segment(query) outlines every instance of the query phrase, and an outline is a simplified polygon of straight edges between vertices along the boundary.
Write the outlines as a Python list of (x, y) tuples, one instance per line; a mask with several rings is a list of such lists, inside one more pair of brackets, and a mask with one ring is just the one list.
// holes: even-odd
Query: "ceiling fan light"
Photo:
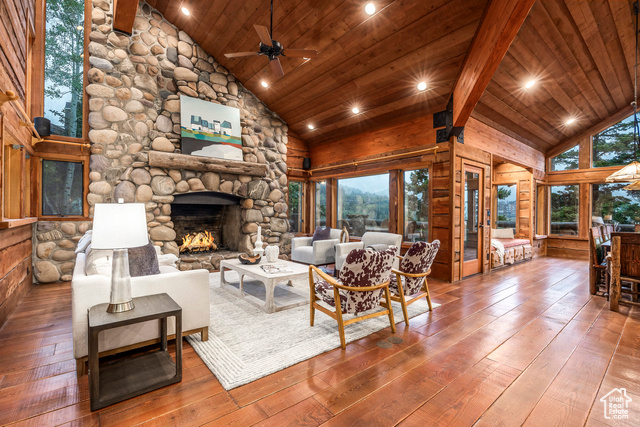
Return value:
[(375, 5), (372, 3), (367, 3), (365, 6), (365, 11), (368, 15), (372, 15), (375, 13), (376, 9)]
[(640, 180), (640, 163), (636, 161), (632, 162), (618, 171), (612, 174), (605, 179), (605, 182), (632, 182)]

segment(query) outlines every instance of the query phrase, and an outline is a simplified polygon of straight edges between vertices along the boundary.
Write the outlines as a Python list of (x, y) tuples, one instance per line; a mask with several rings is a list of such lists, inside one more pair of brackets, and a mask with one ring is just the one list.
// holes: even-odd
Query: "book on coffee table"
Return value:
[(293, 271), (285, 265), (280, 264), (265, 264), (260, 266), (262, 270), (266, 273), (270, 274), (287, 273), (292, 273)]

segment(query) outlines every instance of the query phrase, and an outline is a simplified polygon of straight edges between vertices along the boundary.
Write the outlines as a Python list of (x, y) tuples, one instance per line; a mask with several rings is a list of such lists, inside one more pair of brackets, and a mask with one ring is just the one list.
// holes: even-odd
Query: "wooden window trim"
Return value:
[(402, 246), (404, 248), (409, 248), (413, 243), (405, 240), (404, 239), (404, 233), (405, 219), (404, 214), (405, 192), (405, 173), (412, 171), (426, 169), (429, 177), (428, 201), (429, 205), (428, 216), (428, 237), (431, 238), (432, 234), (432, 194), (433, 188), (431, 176), (433, 163), (429, 163), (423, 166), (401, 169), (399, 172), (400, 176), (398, 190), (398, 204), (399, 208), (398, 221), (398, 234), (403, 235)]
[[(547, 201), (548, 199), (547, 208), (547, 234), (548, 238), (553, 239), (569, 239), (584, 240), (584, 238), (581, 231), (583, 220), (581, 217), (581, 212), (583, 208), (581, 201), (582, 187), (581, 183), (571, 182), (573, 183), (555, 183), (547, 185)], [(574, 185), (578, 187), (578, 235), (567, 235), (555, 234), (551, 233), (551, 187), (567, 186), (571, 186)]]
[[(89, 161), (88, 157), (66, 154), (43, 153), (41, 156), (35, 157), (39, 160), (32, 165), (36, 178), (35, 186), (38, 191), (32, 191), (32, 195), (31, 204), (32, 208), (39, 220), (52, 220), (52, 219), (65, 221), (90, 220), (89, 215), (89, 207), (87, 198), (89, 182)], [(62, 161), (78, 163), (82, 163), (83, 167), (83, 215), (43, 215), (42, 210), (42, 160)]]
[(492, 184), (492, 198), (495, 203), (495, 206), (492, 202), (491, 211), (492, 209), (492, 223), (490, 227), (492, 229), (497, 227), (497, 218), (498, 214), (497, 209), (497, 186), (510, 186), (514, 185), (516, 188), (516, 214), (515, 231), (514, 235), (518, 235), (520, 222), (520, 188), (519, 182), (509, 181), (507, 182), (501, 182), (497, 184)]

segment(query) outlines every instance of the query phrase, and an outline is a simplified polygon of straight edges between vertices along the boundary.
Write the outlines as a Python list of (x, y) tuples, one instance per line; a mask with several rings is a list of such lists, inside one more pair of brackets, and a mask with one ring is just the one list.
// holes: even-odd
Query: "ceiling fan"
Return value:
[(294, 49), (284, 48), (281, 43), (272, 39), (273, 23), (273, 0), (271, 0), (271, 32), (264, 26), (254, 24), (254, 27), (260, 39), (259, 52), (242, 52), (223, 54), (228, 58), (233, 58), (262, 55), (267, 56), (269, 59), (272, 72), (278, 78), (284, 75), (283, 69), (279, 59), (280, 56), (287, 57), (310, 58), (316, 58), (318, 54), (316, 50), (300, 49)]

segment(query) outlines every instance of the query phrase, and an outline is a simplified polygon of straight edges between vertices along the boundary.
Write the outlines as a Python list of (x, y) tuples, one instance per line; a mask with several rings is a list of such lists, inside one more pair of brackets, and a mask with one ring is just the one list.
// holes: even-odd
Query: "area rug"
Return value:
[[(199, 334), (188, 336), (188, 341), (226, 390), (233, 389), (340, 346), (337, 322), (328, 316), (316, 310), (314, 327), (309, 325), (309, 305), (305, 305), (270, 314), (225, 290), (220, 288), (219, 273), (211, 273), (210, 278), (210, 295), (211, 313), (208, 342), (201, 342)], [(346, 341), (351, 342), (383, 329), (389, 327), (388, 316), (381, 316), (350, 325), (345, 328)], [(290, 287), (280, 284), (276, 289), (276, 298), (287, 298), (288, 293), (309, 295), (308, 281), (303, 280)], [(409, 306), (409, 316), (414, 317), (429, 310), (426, 300), (422, 299)], [(244, 291), (264, 295), (264, 287), (255, 282), (248, 281), (245, 276)], [(393, 302), (393, 309), (396, 323), (403, 321), (401, 306)], [(226, 272), (229, 281), (238, 281), (236, 272)]]

